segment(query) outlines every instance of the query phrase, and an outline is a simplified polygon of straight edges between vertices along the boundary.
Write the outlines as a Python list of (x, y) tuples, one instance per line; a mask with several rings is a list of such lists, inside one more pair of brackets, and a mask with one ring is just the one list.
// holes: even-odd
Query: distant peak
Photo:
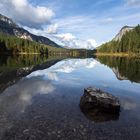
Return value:
[(122, 27), (118, 34), (117, 34), (113, 40), (116, 41), (121, 41), (121, 40), (123, 36), (124, 34), (125, 36), (125, 33), (130, 31), (134, 29), (136, 27), (131, 26), (127, 26), (127, 25), (123, 27)]
[(125, 29), (134, 29), (136, 27), (132, 26), (127, 26), (127, 25), (123, 27), (122, 26), (121, 31)]
[(0, 15), (0, 20), (9, 24), (10, 25), (18, 27), (18, 25), (11, 19), (1, 14)]

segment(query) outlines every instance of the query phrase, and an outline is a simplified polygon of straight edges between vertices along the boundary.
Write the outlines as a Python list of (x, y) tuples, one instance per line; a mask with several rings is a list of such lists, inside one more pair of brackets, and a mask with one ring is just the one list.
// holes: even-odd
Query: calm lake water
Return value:
[[(48, 58), (37, 56), (18, 56), (14, 57), (8, 56), (0, 56), (0, 130), (0, 140), (74, 140), (140, 140), (140, 59), (135, 58), (117, 57), (83, 58)], [(91, 86), (94, 86), (110, 93), (118, 97), (121, 103), (121, 113), (113, 118), (101, 115), (95, 115), (91, 113), (85, 113), (79, 108), (80, 99), (84, 93), (84, 89)]]

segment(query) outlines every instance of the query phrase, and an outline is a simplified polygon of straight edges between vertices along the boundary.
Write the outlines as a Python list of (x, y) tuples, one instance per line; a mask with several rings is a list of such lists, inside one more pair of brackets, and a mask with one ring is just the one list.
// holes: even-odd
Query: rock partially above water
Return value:
[(90, 87), (84, 90), (84, 94), (81, 98), (80, 103), (80, 107), (82, 111), (86, 116), (92, 120), (93, 118), (93, 120), (98, 122), (99, 121), (103, 121), (114, 120), (118, 119), (120, 110), (120, 103), (117, 97), (114, 96), (110, 94), (100, 90), (93, 87)]

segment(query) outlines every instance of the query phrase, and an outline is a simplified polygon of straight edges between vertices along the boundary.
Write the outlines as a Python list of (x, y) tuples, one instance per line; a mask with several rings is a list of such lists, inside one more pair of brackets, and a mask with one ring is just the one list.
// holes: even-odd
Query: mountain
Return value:
[(7, 33), (11, 35), (13, 35), (19, 38), (27, 39), (28, 40), (37, 42), (43, 44), (55, 47), (58, 47), (59, 49), (60, 46), (54, 42), (47, 38), (42, 36), (38, 36), (33, 34), (29, 32), (23, 28), (18, 26), (13, 20), (5, 16), (0, 14), (0, 32)]
[(113, 40), (116, 41), (121, 41), (121, 40), (123, 36), (124, 35), (128, 32), (134, 29), (134, 27), (128, 26), (124, 26), (115, 37)]
[(97, 53), (120, 53), (133, 54), (131, 53), (136, 54), (140, 54), (140, 25), (139, 25), (135, 27), (125, 26), (124, 26), (116, 36), (115, 38), (108, 42), (104, 44), (103, 44), (97, 48)]

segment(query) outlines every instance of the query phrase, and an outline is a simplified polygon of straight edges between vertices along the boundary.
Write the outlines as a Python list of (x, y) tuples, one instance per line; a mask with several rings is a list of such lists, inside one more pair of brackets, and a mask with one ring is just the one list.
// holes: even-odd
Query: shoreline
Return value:
[(121, 57), (140, 57), (140, 54), (136, 54), (132, 53), (128, 54), (129, 53), (96, 53), (93, 55), (98, 56), (114, 56), (118, 57), (116, 56)]

